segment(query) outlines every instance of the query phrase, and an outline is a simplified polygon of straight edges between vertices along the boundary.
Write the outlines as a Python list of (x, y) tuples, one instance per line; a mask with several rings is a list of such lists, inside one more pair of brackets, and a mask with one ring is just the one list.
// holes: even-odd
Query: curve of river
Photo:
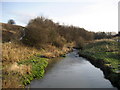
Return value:
[(114, 88), (110, 82), (109, 80), (105, 79), (102, 71), (98, 68), (97, 68), (94, 66), (88, 61), (85, 58), (79, 57), (80, 56), (76, 53), (79, 51), (75, 50), (74, 51), (68, 54), (67, 55), (64, 59), (59, 60), (51, 67), (53, 68), (50, 68), (42, 79), (38, 80), (33, 80), (30, 85), (26, 86), (28, 87), (33, 88)]

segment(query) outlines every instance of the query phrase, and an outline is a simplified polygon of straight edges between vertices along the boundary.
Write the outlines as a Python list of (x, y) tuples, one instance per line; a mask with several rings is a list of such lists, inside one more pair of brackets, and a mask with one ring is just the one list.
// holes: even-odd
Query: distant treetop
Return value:
[(15, 21), (13, 19), (9, 19), (11, 20), (8, 20), (8, 24), (15, 24)]

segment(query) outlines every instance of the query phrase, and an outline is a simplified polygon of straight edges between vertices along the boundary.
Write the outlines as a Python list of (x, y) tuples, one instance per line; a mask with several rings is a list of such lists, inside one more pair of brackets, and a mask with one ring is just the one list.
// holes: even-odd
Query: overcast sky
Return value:
[(26, 26), (30, 19), (32, 19), (38, 16), (44, 16), (51, 19), (55, 22), (59, 22), (61, 24), (71, 25), (78, 26), (87, 30), (92, 31), (97, 31), (114, 32), (118, 32), (118, 4), (119, 0), (32, 0), (34, 1), (26, 0), (26, 2), (25, 2), (21, 0), (3, 0), (0, 2), (0, 6), (2, 2), (2, 21), (2, 22), (7, 23), (8, 20), (10, 19), (14, 19), (16, 23), (17, 24), (19, 25)]

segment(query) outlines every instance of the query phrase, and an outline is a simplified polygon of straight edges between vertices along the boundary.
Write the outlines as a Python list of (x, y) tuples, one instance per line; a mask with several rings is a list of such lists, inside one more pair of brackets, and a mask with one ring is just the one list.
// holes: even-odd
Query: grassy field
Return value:
[(107, 63), (104, 65), (106, 65), (112, 68), (113, 71), (117, 73), (120, 73), (119, 71), (120, 67), (120, 55), (119, 50), (120, 48), (118, 44), (120, 44), (120, 42), (117, 42), (117, 38), (113, 38), (115, 39), (105, 39), (93, 41), (85, 46), (83, 50), (79, 52), (82, 54), (92, 57), (97, 60), (103, 60)]

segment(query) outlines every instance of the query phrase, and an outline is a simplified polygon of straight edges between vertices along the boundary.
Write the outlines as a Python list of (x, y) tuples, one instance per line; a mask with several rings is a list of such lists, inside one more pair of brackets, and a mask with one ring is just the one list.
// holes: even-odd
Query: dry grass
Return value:
[(30, 56), (32, 56), (41, 52), (37, 50), (37, 49), (29, 47), (27, 47), (21, 44), (15, 43), (5, 43), (3, 44), (2, 45), (2, 56), (3, 62), (18, 62), (18, 61), (30, 58)]
[(55, 47), (56, 46), (47, 45), (45, 49), (43, 50), (38, 50), (35, 48), (24, 46), (23, 44), (19, 43), (5, 43), (3, 44), (2, 45), (2, 58), (3, 64), (7, 62), (10, 63), (19, 62), (20, 60), (24, 60), (30, 58), (32, 56), (39, 54), (45, 55), (47, 57), (56, 57), (60, 55), (61, 54), (65, 53), (69, 51), (68, 46), (71, 47), (73, 46), (73, 43), (66, 44), (62, 49)]
[[(69, 50), (70, 52), (70, 48), (71, 50), (74, 45), (74, 43), (67, 43), (69, 44), (65, 44), (63, 48), (58, 48), (54, 46), (48, 45), (46, 46), (45, 50), (41, 51), (42, 55), (43, 55), (49, 58), (57, 57), (61, 55), (62, 54), (64, 54), (68, 52)], [(68, 47), (69, 47), (69, 48), (68, 49)]]
[(114, 41), (114, 39), (99, 39), (97, 40), (92, 41), (95, 42), (93, 43), (104, 41)]
[(22, 83), (21, 83), (19, 78), (14, 74), (9, 74), (9, 76), (8, 76), (3, 80), (2, 81), (2, 88), (22, 88), (23, 87)]
[(30, 74), (31, 70), (31, 66), (29, 65), (18, 65), (17, 62), (21, 61), (19, 60), (23, 60), (27, 59), (36, 54), (38, 54), (41, 52), (37, 50), (37, 49), (29, 47), (27, 47), (20, 43), (3, 43), (2, 46), (2, 57), (3, 67), (2, 71), (3, 69), (3, 73), (4, 79), (2, 81), (2, 87), (5, 88), (18, 88), (22, 86), (23, 87), (21, 83), (20, 82), (20, 77), (18, 75), (22, 76), (27, 73), (28, 74)]
[(16, 72), (22, 75), (27, 74), (25, 73), (30, 74), (31, 72), (31, 66), (29, 65), (18, 65), (16, 62), (12, 64), (7, 70), (8, 72), (11, 71)]

